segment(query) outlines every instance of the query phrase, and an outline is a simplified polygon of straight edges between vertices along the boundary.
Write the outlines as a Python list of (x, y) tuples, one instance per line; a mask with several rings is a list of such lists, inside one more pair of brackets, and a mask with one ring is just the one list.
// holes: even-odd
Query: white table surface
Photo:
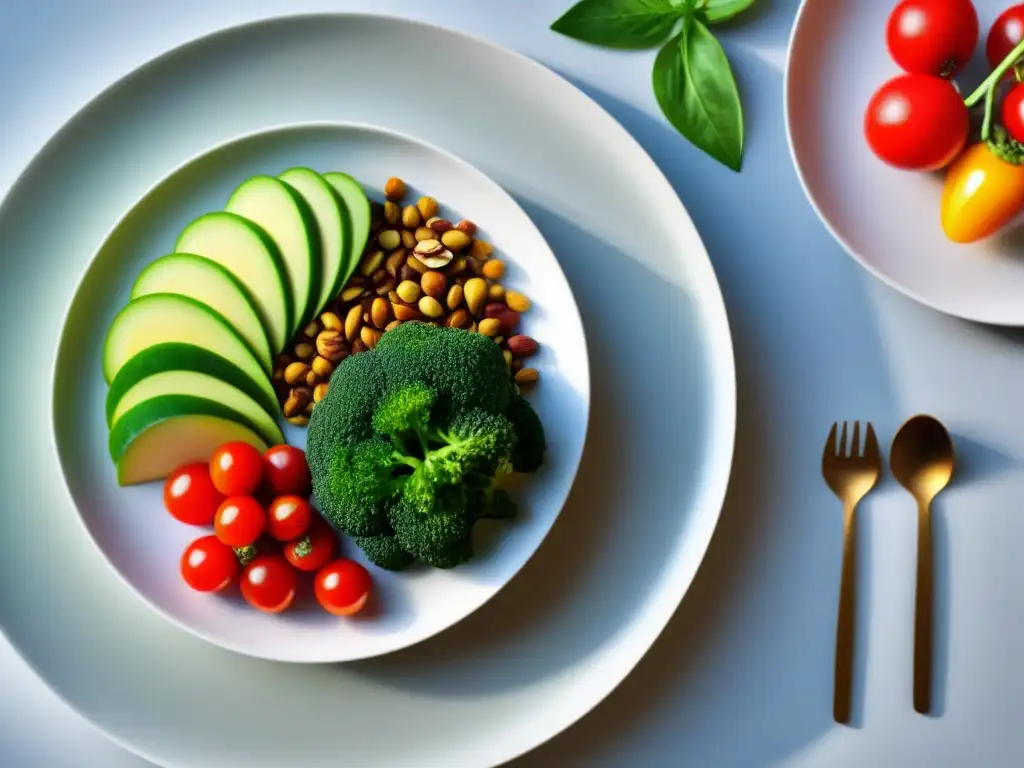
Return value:
[[(804, 199), (786, 151), (781, 77), (797, 0), (760, 0), (761, 11), (721, 33), (744, 92), (749, 140), (746, 168), (736, 176), (691, 149), (660, 117), (649, 88), (652, 53), (616, 54), (579, 45), (546, 30), (569, 0), (432, 0), (219, 0), (0, 0), (0, 190), (5, 190), (50, 134), (103, 87), (153, 56), (204, 32), (251, 19), (301, 10), (368, 10), (404, 15), (474, 32), (536, 57), (586, 89), (636, 136), (666, 172), (705, 238), (725, 294), (733, 326), (739, 378), (739, 429), (733, 482), (719, 529), (692, 589), (663, 637), (631, 676), (605, 703), (568, 732), (514, 764), (519, 768), (570, 765), (658, 768), (756, 766), (1018, 766), (1024, 764), (1024, 731), (1020, 720), (1024, 690), (1024, 578), (1022, 493), (1024, 334), (970, 325), (923, 309), (870, 278), (832, 242)], [(910, 707), (915, 518), (909, 498), (888, 478), (870, 498), (861, 514), (860, 634), (857, 648), (855, 726), (838, 728), (831, 719), (833, 631), (841, 542), (840, 508), (819, 480), (820, 449), (828, 426), (835, 418), (871, 419), (886, 442), (904, 417), (923, 411), (938, 414), (951, 427), (963, 463), (958, 480), (936, 507), (938, 717), (917, 716)], [(127, 768), (148, 765), (110, 743), (47, 690), (0, 637), (0, 765), (12, 768)]]

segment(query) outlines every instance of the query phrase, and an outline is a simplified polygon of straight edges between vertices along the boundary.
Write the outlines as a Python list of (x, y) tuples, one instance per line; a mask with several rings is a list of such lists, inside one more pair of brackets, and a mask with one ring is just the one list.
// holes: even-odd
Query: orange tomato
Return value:
[(947, 170), (941, 205), (941, 221), (944, 232), (951, 241), (958, 243), (972, 243), (992, 235), (1016, 217), (1024, 208), (1024, 164), (1013, 163), (1002, 156), (1003, 148), (982, 142), (968, 146)]

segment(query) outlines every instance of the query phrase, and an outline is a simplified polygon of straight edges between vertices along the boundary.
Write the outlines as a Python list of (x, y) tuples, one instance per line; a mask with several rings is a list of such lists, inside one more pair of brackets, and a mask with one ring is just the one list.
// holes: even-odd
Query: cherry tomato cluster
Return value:
[(169, 513), (178, 520), (192, 526), (213, 526), (214, 533), (196, 538), (183, 552), (180, 563), (181, 576), (192, 589), (203, 592), (221, 591), (238, 579), (242, 596), (253, 608), (270, 613), (283, 612), (293, 603), (301, 572), (314, 573), (314, 592), (323, 609), (337, 616), (351, 615), (362, 609), (371, 593), (372, 581), (368, 571), (353, 560), (334, 559), (339, 541), (334, 531), (313, 509), (308, 501), (311, 491), (310, 473), (303, 450), (288, 445), (275, 446), (262, 455), (254, 447), (238, 441), (221, 445), (208, 462), (181, 466), (165, 480), (164, 502)]
[[(970, 0), (901, 0), (890, 13), (886, 29), (887, 48), (894, 62), (905, 71), (881, 85), (868, 103), (864, 120), (864, 136), (874, 154), (889, 165), (906, 170), (932, 172), (948, 168), (941, 206), (941, 221), (947, 237), (955, 242), (973, 242), (994, 233), (1024, 209), (1024, 49), (1024, 2), (1003, 11), (989, 30), (984, 50), (992, 72), (976, 90), (965, 98), (953, 82), (978, 47), (980, 30), (977, 12)], [(984, 102), (980, 141), (972, 142), (970, 109)], [(1005, 83), (1010, 86), (997, 111), (996, 103)], [(998, 110), (1000, 125), (993, 126), (993, 118)]]

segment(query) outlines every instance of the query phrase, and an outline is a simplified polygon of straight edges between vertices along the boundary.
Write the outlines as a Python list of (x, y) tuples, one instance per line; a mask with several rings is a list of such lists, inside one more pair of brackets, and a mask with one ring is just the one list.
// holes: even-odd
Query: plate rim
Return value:
[(993, 326), (1013, 328), (1024, 326), (1024, 318), (1018, 321), (1005, 317), (986, 316), (979, 312), (951, 308), (938, 301), (926, 297), (902, 284), (865, 259), (841, 233), (819, 204), (812, 191), (793, 136), (794, 84), (797, 68), (794, 64), (794, 52), (805, 22), (807, 8), (816, 0), (801, 0), (787, 44), (783, 83), (784, 122), (788, 152), (804, 195), (819, 221), (847, 255), (883, 284), (921, 305), (949, 316)]
[[(355, 11), (266, 14), (240, 23), (221, 26), (171, 47), (139, 64), (113, 81), (80, 106), (30, 158), (0, 200), (2, 209), (54, 146), (72, 131), (85, 114), (134, 78), (170, 58), (223, 35), (237, 33), (287, 21), (346, 18), (407, 25), (457, 37), (515, 61), (582, 98), (607, 119), (608, 128), (618, 132), (622, 140), (631, 142), (636, 153), (648, 162), (645, 171), (649, 181), (660, 186), (665, 200), (678, 212), (679, 222), (701, 246), (700, 263), (715, 290), (703, 301), (709, 323), (708, 332), (719, 351), (710, 359), (721, 379), (716, 399), (722, 419), (716, 441), (718, 455), (712, 455), (704, 497), (699, 501), (709, 519), (698, 546), (700, 554), (675, 583), (676, 587), (655, 622), (649, 622), (641, 632), (640, 651), (628, 664), (612, 673), (598, 692), (568, 715), (560, 717), (540, 739), (532, 739), (501, 759), (507, 763), (542, 746), (578, 722), (615, 691), (648, 652), (677, 611), (703, 563), (721, 517), (734, 463), (737, 420), (737, 387), (735, 349), (725, 297), (707, 247), (681, 199), (649, 152), (609, 111), (578, 86), (540, 62), (519, 51), (470, 32), (396, 14)], [(167, 765), (144, 745), (137, 745), (109, 730), (77, 707), (47, 677), (1, 625), (0, 632), (22, 661), (54, 696), (100, 733), (130, 753), (160, 765)]]
[(582, 342), (582, 379), (585, 383), (582, 439), (571, 461), (572, 466), (567, 487), (549, 524), (533, 549), (511, 573), (479, 603), (450, 623), (380, 652), (359, 654), (333, 658), (310, 658), (295, 654), (277, 656), (254, 651), (214, 637), (173, 615), (144, 594), (115, 564), (87, 523), (70, 488), (57, 434), (56, 422), (58, 367), (72, 318), (69, 314), (64, 318), (50, 369), (50, 387), (51, 407), (49, 415), (51, 448), (56, 456), (64, 490), (85, 535), (99, 553), (105, 564), (142, 603), (168, 622), (202, 640), (225, 650), (254, 658), (283, 663), (322, 664), (346, 663), (380, 657), (409, 648), (449, 630), (482, 608), (502, 591), (532, 559), (547, 538), (562, 512), (577, 478), (589, 431), (592, 387), (589, 345), (586, 330), (575, 294), (555, 253), (540, 230), (519, 203), (498, 183), (475, 165), (451, 152), (409, 133), (367, 122), (322, 120), (273, 124), (232, 136), (190, 156), (170, 169), (142, 193), (115, 221), (85, 264), (72, 290), (72, 303), (79, 294), (98, 257), (124, 221), (162, 185), (190, 166), (247, 141), (294, 131), (331, 129), (364, 131), (411, 144), (436, 155), (457, 166), (491, 188), (530, 223), (546, 249), (555, 268), (568, 288), (571, 312), (576, 318)]

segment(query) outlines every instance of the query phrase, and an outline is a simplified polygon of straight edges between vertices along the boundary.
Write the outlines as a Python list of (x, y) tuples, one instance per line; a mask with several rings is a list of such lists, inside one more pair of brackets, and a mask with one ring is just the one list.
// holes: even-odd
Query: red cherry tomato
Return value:
[(354, 561), (343, 559), (338, 559), (327, 565), (317, 573), (314, 584), (315, 594), (322, 607), (328, 612), (338, 616), (346, 616), (354, 614), (363, 608), (369, 597), (372, 587), (372, 579), (364, 567)]
[(935, 171), (948, 165), (962, 150), (968, 138), (969, 115), (961, 97), (949, 81), (928, 75), (906, 74), (890, 79), (873, 96), (865, 112), (864, 131), (869, 147), (884, 162), (901, 169), (924, 171)]
[(163, 495), (165, 507), (172, 516), (183, 523), (200, 526), (212, 524), (217, 509), (224, 497), (213, 485), (207, 464), (198, 463), (181, 467), (169, 475), (165, 482)]
[(262, 474), (262, 457), (257, 449), (246, 443), (237, 441), (226, 443), (217, 449), (210, 461), (210, 474), (214, 485), (224, 496), (251, 496), (260, 485)]
[(979, 23), (977, 13), (970, 0), (903, 0), (891, 12), (887, 26), (887, 46), (893, 60), (906, 72), (951, 77), (959, 72), (972, 56), (979, 39)]
[(320, 519), (313, 522), (306, 536), (287, 542), (283, 548), (284, 556), (293, 567), (301, 571), (311, 572), (318, 570), (328, 563), (335, 554), (338, 544), (337, 536), (331, 527)]
[(243, 571), (240, 582), (242, 595), (248, 603), (259, 610), (270, 613), (277, 613), (288, 609), (294, 598), (297, 581), (297, 573), (280, 554), (260, 554), (248, 564)]
[(216, 535), (219, 540), (230, 547), (235, 548), (245, 547), (255, 542), (263, 532), (266, 526), (267, 516), (262, 506), (253, 497), (228, 497), (220, 506), (215, 516), (214, 525)]
[[(1017, 4), (1004, 11), (996, 20), (990, 29), (986, 43), (986, 56), (991, 69), (995, 69), (1024, 38), (1024, 4)], [(1008, 73), (1012, 76), (1012, 70)]]
[(277, 497), (271, 502), (268, 511), (267, 531), (272, 537), (281, 541), (288, 541), (302, 536), (309, 527), (312, 519), (312, 509), (308, 501), (298, 496), (287, 495)]
[(1016, 84), (1009, 92), (1003, 102), (1001, 110), (1001, 122), (1011, 138), (1019, 142), (1024, 142), (1024, 84)]
[(220, 541), (212, 534), (194, 540), (186, 549), (182, 556), (180, 566), (182, 577), (189, 586), (198, 591), (209, 592), (221, 590), (229, 584), (239, 571), (239, 563), (232, 549)]
[(296, 447), (288, 445), (278, 445), (269, 449), (263, 456), (263, 470), (264, 478), (274, 495), (293, 495), (307, 497), (311, 494), (311, 476), (304, 451)]

